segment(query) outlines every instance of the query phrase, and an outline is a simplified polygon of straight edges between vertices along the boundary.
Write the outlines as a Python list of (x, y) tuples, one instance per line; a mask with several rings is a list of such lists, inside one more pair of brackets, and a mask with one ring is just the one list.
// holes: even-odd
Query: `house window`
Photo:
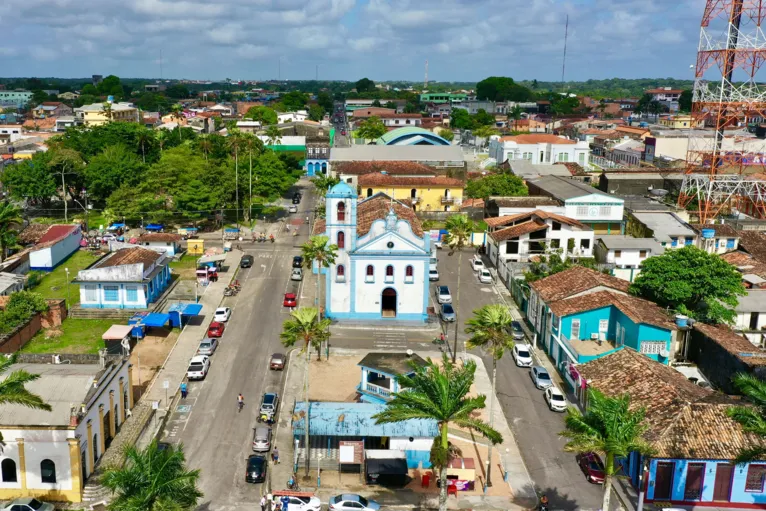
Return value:
[(385, 281), (387, 283), (392, 283), (394, 280), (394, 269), (392, 265), (388, 265), (386, 268)]
[(673, 247), (677, 247), (678, 243), (678, 238), (672, 237), (671, 238), (671, 246)]
[(750, 314), (749, 329), (752, 330), (757, 330), (758, 326), (759, 318), (759, 313), (757, 312), (751, 312)]
[(405, 274), (405, 283), (413, 283), (414, 281), (414, 271), (413, 266), (409, 265), (406, 267)]
[(104, 301), (109, 302), (119, 302), (119, 286), (111, 285), (105, 285), (103, 288), (104, 297)]
[(561, 248), (560, 247), (560, 241), (562, 240), (556, 239), (551, 239), (550, 242), (550, 248), (555, 249)]
[(560, 231), (562, 226), (561, 227), (561, 223), (557, 222), (554, 221), (552, 224), (552, 230), (555, 231)]
[(17, 476), (16, 463), (13, 459), (7, 458), (0, 463), (0, 470), (2, 474), (2, 482), (11, 482), (15, 483), (18, 482)]
[(369, 283), (373, 283), (374, 281), (374, 269), (373, 265), (367, 265), (366, 269), (365, 282)]
[(345, 203), (341, 202), (340, 202), (337, 207), (337, 221), (342, 222), (346, 221), (345, 220)]
[(764, 489), (764, 480), (766, 477), (766, 465), (761, 465), (751, 464), (748, 468), (745, 487), (745, 492), (763, 493)]
[(578, 161), (580, 165), (585, 165), (585, 153), (580, 153), (578, 156)]
[(606, 216), (610, 216), (611, 214), (611, 206), (600, 206), (599, 209), (599, 215), (603, 217)]
[(126, 301), (129, 302), (138, 302), (138, 291), (136, 286), (129, 286), (127, 287), (126, 288)]
[(691, 246), (693, 243), (693, 239), (689, 238), (686, 238), (684, 242), (684, 245), (687, 246)]
[(580, 333), (580, 320), (578, 319), (573, 319), (571, 322), (570, 335), (570, 339), (579, 339)]
[(588, 207), (586, 206), (577, 206), (576, 211), (576, 215), (579, 217), (584, 217), (588, 215)]
[(614, 254), (616, 258), (621, 257), (621, 250), (616, 250), (615, 249)]
[(568, 162), (568, 153), (559, 153), (558, 156), (558, 161), (561, 162)]
[(344, 249), (345, 247), (345, 233), (342, 231), (337, 233), (337, 247), (340, 249)]
[(735, 247), (735, 245), (736, 239), (727, 239), (726, 242), (726, 248), (729, 249), (734, 249)]
[(646, 258), (647, 256), (647, 251), (645, 250), (640, 250), (639, 253), (639, 257), (642, 258)]
[(599, 320), (599, 333), (606, 333), (608, 330), (608, 325), (609, 321), (606, 319), (603, 319)]
[(55, 464), (52, 460), (48, 459), (43, 459), (40, 464), (41, 474), (41, 482), (46, 483), (56, 483), (56, 473)]
[(590, 249), (590, 240), (588, 239), (581, 239), (580, 242), (580, 248), (584, 250), (586, 250)]
[(336, 282), (345, 282), (345, 269), (344, 265), (338, 265), (336, 271)]
[(83, 287), (85, 292), (84, 297), (84, 302), (95, 302), (98, 300), (97, 293), (97, 287), (94, 285), (85, 285)]
[(641, 347), (640, 352), (644, 354), (651, 355), (659, 355), (666, 347), (666, 342), (662, 341), (645, 341), (641, 343)]
[(373, 195), (373, 191), (372, 188), (368, 188), (367, 191), (367, 197), (371, 197)]

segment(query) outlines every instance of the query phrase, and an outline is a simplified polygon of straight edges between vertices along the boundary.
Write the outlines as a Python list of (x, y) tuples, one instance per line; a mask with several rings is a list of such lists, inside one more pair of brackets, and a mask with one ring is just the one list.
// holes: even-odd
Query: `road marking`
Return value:
[(192, 405), (178, 405), (176, 409), (177, 413), (190, 413), (191, 409), (192, 409)]

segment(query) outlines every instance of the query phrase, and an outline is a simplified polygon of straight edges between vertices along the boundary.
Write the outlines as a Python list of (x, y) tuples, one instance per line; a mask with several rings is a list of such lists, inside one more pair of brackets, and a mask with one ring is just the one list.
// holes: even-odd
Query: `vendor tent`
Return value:
[(130, 342), (130, 336), (134, 326), (128, 325), (112, 325), (102, 336), (108, 353), (113, 354), (123, 354), (125, 347), (123, 342), (127, 340), (128, 346), (132, 349), (135, 343), (136, 342)]
[(190, 317), (198, 315), (202, 309), (202, 305), (198, 304), (180, 303), (172, 303), (168, 310), (170, 317), (171, 325), (174, 327), (181, 327)]
[(145, 230), (150, 231), (158, 232), (163, 230), (162, 229), (165, 227), (161, 224), (149, 223), (151, 224), (146, 225)]
[(170, 315), (163, 313), (149, 313), (140, 323), (148, 327), (162, 327), (166, 325), (170, 320)]

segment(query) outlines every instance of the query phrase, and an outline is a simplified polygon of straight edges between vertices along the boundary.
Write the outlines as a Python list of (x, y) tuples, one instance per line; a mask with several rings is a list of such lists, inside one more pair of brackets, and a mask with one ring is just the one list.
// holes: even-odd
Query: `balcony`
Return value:
[(368, 382), (363, 382), (357, 387), (357, 391), (377, 396), (386, 400), (390, 400), (392, 391), (388, 388)]
[(455, 202), (455, 198), (451, 197), (441, 197), (441, 203), (444, 204), (452, 204)]

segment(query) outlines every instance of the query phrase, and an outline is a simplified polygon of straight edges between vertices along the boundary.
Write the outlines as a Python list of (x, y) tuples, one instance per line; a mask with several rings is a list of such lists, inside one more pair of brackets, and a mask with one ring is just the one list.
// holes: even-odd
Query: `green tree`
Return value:
[(516, 130), (518, 121), (522, 118), (523, 111), (519, 105), (514, 105), (512, 109), (508, 112), (508, 120), (512, 122), (512, 130)]
[(331, 96), (326, 92), (322, 91), (317, 94), (316, 100), (319, 105), (327, 112), (333, 112), (333, 100)]
[(14, 239), (18, 228), (22, 223), (21, 210), (7, 200), (0, 204), (0, 262), (3, 261), (7, 253), (8, 245), (15, 244)]
[(88, 95), (97, 96), (100, 94), (99, 93), (95, 86), (91, 84), (87, 84), (82, 87), (81, 92), (82, 95)]
[(373, 107), (381, 107), (381, 104), (379, 99), (375, 99), (372, 104)]
[(180, 83), (169, 86), (165, 91), (166, 96), (170, 98), (179, 99), (186, 99), (190, 97), (190, 93), (187, 87)]
[(71, 187), (71, 178), (69, 188), (66, 183), (66, 175), (78, 175), (83, 167), (83, 161), (79, 153), (71, 149), (61, 148), (55, 148), (50, 161), (50, 166), (55, 169), (57, 174), (60, 176), (62, 185), (62, 198), (64, 205), (64, 210), (65, 222), (68, 222), (68, 211), (67, 207), (68, 201), (68, 197), (72, 188), (79, 189), (76, 185)]
[(31, 98), (29, 102), (31, 107), (35, 107), (48, 100), (48, 94), (43, 91), (43, 90), (34, 90)]
[[(597, 270), (595, 258), (579, 258), (575, 263), (571, 258), (563, 259), (559, 253), (550, 253), (548, 254), (540, 254), (531, 262), (528, 270), (525, 274), (526, 283), (530, 283), (560, 272), (567, 270), (575, 266), (581, 266), (595, 270)], [(603, 271), (608, 274), (608, 269)]]
[(749, 403), (749, 406), (738, 405), (727, 410), (728, 415), (742, 426), (744, 431), (755, 434), (762, 439), (761, 444), (754, 443), (742, 449), (735, 460), (737, 464), (760, 460), (766, 458), (766, 443), (762, 441), (766, 438), (766, 381), (752, 374), (738, 373), (733, 378), (733, 383)]
[[(24, 370), (15, 370), (0, 382), (0, 404), (6, 405), (11, 404), (19, 405), (34, 409), (50, 411), (52, 410), (51, 406), (44, 402), (42, 398), (26, 389), (27, 384), (37, 380), (41, 376), (38, 374), (32, 374)], [(10, 370), (17, 359), (17, 354), (10, 357), (0, 357), (0, 374), (5, 374)], [(2, 442), (2, 436), (0, 433), (0, 442)]]
[(410, 376), (400, 375), (396, 378), (399, 385), (404, 391), (395, 393), (383, 411), (373, 416), (377, 424), (396, 423), (415, 419), (432, 420), (438, 422), (439, 434), (434, 439), (429, 460), (439, 472), (440, 487), (439, 506), (440, 511), (447, 511), (447, 465), (457, 452), (448, 440), (449, 427), (455, 426), (471, 430), (486, 438), (493, 444), (502, 443), (502, 435), (476, 416), (479, 411), (485, 408), (486, 396), (481, 394), (473, 397), (468, 396), (475, 379), (476, 363), (471, 359), (458, 366), (444, 354), (441, 366), (429, 358), (423, 367), (411, 362), (413, 372)]
[(108, 147), (100, 154), (91, 159), (90, 163), (83, 169), (86, 188), (92, 199), (98, 201), (106, 200), (111, 194), (124, 184), (135, 185), (143, 178), (144, 165), (136, 155), (124, 145), (119, 144)]
[(628, 394), (612, 398), (606, 397), (600, 392), (591, 388), (588, 392), (588, 406), (584, 415), (574, 407), (569, 408), (565, 421), (565, 430), (560, 434), (569, 439), (565, 447), (565, 451), (574, 453), (594, 452), (603, 456), (605, 480), (602, 509), (610, 509), (609, 502), (612, 489), (612, 479), (616, 472), (615, 457), (625, 457), (634, 452), (646, 455), (651, 453), (651, 448), (643, 437), (647, 428), (644, 409), (631, 409), (630, 404), (631, 400)]
[(51, 152), (36, 152), (32, 158), (13, 165), (6, 166), (0, 178), (5, 189), (9, 190), (11, 197), (18, 201), (27, 200), (41, 203), (47, 206), (56, 192), (56, 180), (50, 165)]
[(122, 84), (120, 78), (114, 75), (109, 75), (96, 85), (96, 88), (99, 94), (103, 96), (114, 96), (115, 100), (123, 99), (125, 92)]
[(311, 180), (315, 187), (317, 194), (324, 196), (328, 190), (340, 182), (339, 178), (328, 175), (318, 175)]
[(471, 129), (473, 126), (473, 120), (467, 110), (462, 108), (453, 108), (451, 112), (450, 123), (450, 127), (457, 129)]
[(252, 208), (253, 186), (253, 157), (257, 157), (263, 153), (263, 149), (264, 147), (262, 141), (254, 135), (249, 133), (243, 134), (244, 144), (244, 149), (248, 155), (249, 163), (249, 177), (248, 200), (247, 218), (248, 222), (252, 219)]
[(183, 112), (184, 110), (182, 105), (176, 103), (176, 104), (171, 105), (171, 117), (176, 120), (178, 126), (179, 142), (183, 141), (182, 140), (182, 133), (181, 122), (184, 118)]
[(386, 108), (392, 109), (396, 109), (397, 108), (396, 103), (395, 103), (392, 101), (387, 101), (384, 106)]
[(458, 311), (460, 296), (460, 280), (462, 269), (462, 261), (463, 249), (472, 244), (471, 241), (472, 234), (478, 230), (476, 223), (464, 214), (456, 214), (448, 216), (445, 225), (447, 232), (443, 238), (443, 242), (449, 249), (448, 255), (453, 256), (457, 251), (458, 255), (458, 281), (454, 307), (456, 319), (455, 320), (455, 328), (454, 341), (452, 353), (452, 363), (456, 361), (457, 352), (458, 328)]
[(137, 135), (137, 141), (141, 151), (142, 163), (146, 164), (146, 149), (151, 143), (154, 139), (153, 132), (146, 128), (142, 127), (143, 128)]
[(273, 151), (267, 151), (260, 155), (254, 165), (253, 174), (256, 178), (253, 184), (254, 195), (271, 199), (276, 199), (284, 194), (289, 188), (295, 180), (280, 157)]
[(167, 142), (168, 138), (168, 130), (164, 129), (161, 129), (157, 131), (155, 138), (157, 140), (159, 147), (161, 154), (162, 152), (164, 147)]
[(451, 142), (454, 138), (454, 134), (452, 130), (446, 129), (439, 129), (438, 134), (440, 136), (446, 140)]
[(356, 132), (356, 136), (361, 139), (368, 140), (375, 140), (385, 134), (388, 130), (379, 117), (375, 116), (372, 116), (361, 122)]
[(237, 130), (230, 130), (227, 137), (227, 143), (234, 157), (235, 165), (235, 204), (237, 227), (239, 227), (239, 214), (240, 210), (238, 169), (239, 159), (239, 154), (245, 145), (245, 141), (242, 135), (242, 133)]
[(693, 92), (689, 89), (684, 89), (680, 95), (678, 103), (679, 105), (679, 110), (683, 112), (691, 112), (692, 108), (693, 96)]
[(284, 110), (278, 110), (283, 111), (292, 112), (304, 109), (308, 101), (308, 97), (304, 94), (298, 91), (292, 91), (279, 97), (279, 101), (283, 106)]
[(362, 78), (355, 83), (355, 87), (358, 93), (371, 92), (376, 91), (375, 82), (367, 78)]
[[(474, 316), (467, 321), (466, 333), (472, 334), (466, 344), (468, 349), (481, 348), (486, 350), (492, 357), (492, 391), (491, 396), (496, 396), (497, 361), (501, 359), (507, 350), (513, 349), (513, 339), (510, 333), (513, 320), (508, 307), (502, 304), (490, 304), (473, 311)], [(489, 425), (491, 429), (494, 424), (494, 399), (490, 398), (489, 417)], [(487, 462), (488, 466), (492, 468), (492, 449), (491, 445), (488, 449)], [(488, 469), (486, 483), (489, 487), (491, 483), (490, 475), (492, 471)]]
[(715, 254), (710, 254), (693, 246), (686, 246), (680, 249), (667, 250), (663, 255), (652, 257), (643, 262), (641, 273), (630, 286), (631, 293), (656, 303), (662, 307), (667, 307), (700, 320), (713, 323), (731, 323), (735, 316), (734, 308), (738, 305), (738, 297), (746, 293), (740, 272), (734, 267)]
[(472, 117), (474, 126), (482, 127), (487, 126), (494, 127), (496, 121), (494, 116), (488, 113), (483, 109), (479, 109)]
[(405, 106), (403, 110), (404, 113), (417, 113), (421, 110), (417, 102), (412, 101), (408, 101)]
[(317, 104), (313, 104), (309, 106), (308, 114), (309, 112), (309, 119), (313, 121), (318, 122), (322, 120), (325, 114), (325, 112), (323, 108)]
[(503, 77), (489, 77), (476, 84), (476, 92), (477, 98), (481, 100), (498, 101), (516, 101), (520, 102), (527, 101), (534, 98), (534, 93), (529, 89), (514, 82), (513, 78)]
[(270, 125), (277, 124), (278, 120), (276, 111), (271, 108), (264, 106), (254, 106), (249, 109), (244, 116), (244, 118), (261, 122), (262, 125)]
[(273, 125), (267, 128), (265, 132), (265, 136), (267, 137), (267, 142), (269, 146), (274, 146), (280, 144), (282, 135), (280, 130), (277, 126)]
[(188, 470), (182, 445), (170, 446), (164, 449), (159, 449), (156, 441), (152, 441), (146, 448), (141, 450), (134, 446), (128, 447), (125, 452), (125, 460), (122, 466), (107, 467), (101, 483), (116, 495), (108, 507), (113, 511), (183, 511), (196, 509), (199, 499), (204, 496), (198, 487), (200, 469)]
[(522, 179), (510, 173), (499, 173), (495, 174), (489, 174), (480, 178), (474, 179), (467, 182), (465, 189), (466, 196), (470, 198), (486, 198), (492, 196), (528, 196), (528, 190)]
[(304, 260), (304, 265), (307, 270), (312, 270), (314, 264), (318, 267), (317, 278), (317, 306), (320, 312), (320, 319), (322, 310), (321, 277), (323, 269), (327, 269), (336, 262), (338, 246), (334, 244), (330, 244), (330, 240), (327, 236), (321, 235), (310, 236), (308, 241), (302, 245), (301, 249)]
[(494, 127), (490, 125), (482, 125), (472, 130), (473, 137), (485, 139), (484, 140), (481, 145), (488, 145), (490, 136), (499, 135), (499, 131)]

